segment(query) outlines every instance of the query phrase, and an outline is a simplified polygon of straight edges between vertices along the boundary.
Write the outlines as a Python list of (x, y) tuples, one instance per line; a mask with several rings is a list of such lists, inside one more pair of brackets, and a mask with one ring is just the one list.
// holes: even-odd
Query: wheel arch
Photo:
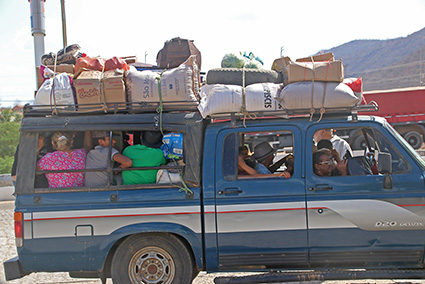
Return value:
[(102, 270), (109, 278), (110, 276), (110, 272), (112, 259), (119, 245), (126, 239), (132, 236), (137, 235), (143, 236), (144, 235), (155, 234), (172, 235), (179, 239), (184, 245), (193, 259), (195, 265), (194, 269), (198, 271), (202, 269), (203, 265), (201, 233), (196, 233), (187, 227), (178, 224), (170, 223), (143, 223), (141, 224), (134, 224), (123, 227), (110, 234), (104, 241), (100, 247), (100, 250), (107, 249), (108, 251)]

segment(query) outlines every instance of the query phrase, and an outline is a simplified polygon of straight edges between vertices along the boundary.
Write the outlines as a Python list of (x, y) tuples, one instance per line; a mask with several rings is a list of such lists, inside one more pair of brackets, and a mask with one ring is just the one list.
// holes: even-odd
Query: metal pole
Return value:
[[(44, 36), (46, 35), (45, 26), (44, 4), (45, 0), (29, 0), (30, 4), (31, 16), (31, 32), (34, 38), (34, 44), (35, 66), (37, 67), (41, 65), (41, 57), (45, 54), (44, 45)], [(35, 78), (36, 84), (37, 89), (37, 73)]]
[(63, 40), (63, 47), (65, 48), (67, 45), (67, 39), (66, 22), (65, 5), (65, 0), (61, 0), (61, 4), (62, 22)]

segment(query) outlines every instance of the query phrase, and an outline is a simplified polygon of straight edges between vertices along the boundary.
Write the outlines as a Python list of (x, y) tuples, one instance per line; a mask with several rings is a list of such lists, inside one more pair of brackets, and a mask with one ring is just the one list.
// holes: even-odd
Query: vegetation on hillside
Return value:
[(9, 174), (14, 160), (14, 154), (19, 141), (19, 133), (20, 123), (22, 118), (21, 114), (18, 113), (10, 109), (0, 109), (0, 170), (0, 174)]
[(345, 77), (363, 77), (363, 89), (366, 91), (421, 86), (425, 86), (425, 28), (420, 30), (405, 37), (383, 40), (354, 40), (323, 52), (333, 52), (336, 59), (343, 59)]

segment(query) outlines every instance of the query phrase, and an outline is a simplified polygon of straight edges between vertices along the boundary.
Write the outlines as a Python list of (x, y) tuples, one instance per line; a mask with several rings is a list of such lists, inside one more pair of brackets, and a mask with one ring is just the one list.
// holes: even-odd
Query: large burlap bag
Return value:
[(328, 108), (341, 108), (352, 107), (359, 102), (360, 98), (354, 94), (350, 87), (343, 83), (329, 82), (296, 82), (288, 85), (283, 88), (276, 99), (280, 101), (284, 109), (291, 110), (308, 109), (315, 108), (313, 109)]
[(281, 109), (280, 103), (275, 98), (278, 94), (282, 86), (281, 84), (267, 83), (259, 83), (247, 86), (245, 90), (245, 100), (243, 100), (242, 87), (235, 85), (228, 85), (218, 84), (206, 85), (201, 88), (201, 100), (198, 109), (204, 118), (209, 115), (235, 113), (242, 113), (272, 111), (276, 111)]
[(190, 58), (178, 67), (166, 71), (161, 74), (161, 73), (149, 70), (141, 71), (131, 68), (126, 74), (126, 85), (129, 102), (160, 102), (159, 89), (159, 84), (161, 87), (161, 98), (162, 102), (197, 102), (199, 95), (199, 72), (195, 62), (195, 56), (191, 56)]

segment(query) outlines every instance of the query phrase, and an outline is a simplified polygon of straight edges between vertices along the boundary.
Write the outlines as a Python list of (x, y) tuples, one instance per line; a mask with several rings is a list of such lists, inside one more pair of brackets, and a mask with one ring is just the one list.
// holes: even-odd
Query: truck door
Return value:
[[(392, 157), (393, 170), (390, 175), (392, 179), (392, 187), (385, 190), (383, 184), (385, 174), (336, 176), (320, 176), (320, 172), (314, 170), (312, 155), (306, 155), (306, 176), (307, 210), (309, 237), (310, 260), (312, 267), (342, 267), (389, 266), (402, 264), (413, 267), (422, 265), (425, 230), (424, 206), (425, 202), (424, 183), (422, 172), (410, 155), (390, 133), (380, 126), (369, 126), (369, 133), (373, 133), (370, 143), (375, 145), (375, 154), (379, 151), (390, 153)], [(335, 124), (310, 127), (307, 132), (306, 153), (310, 153), (313, 146), (313, 134), (321, 128), (336, 128)], [(365, 156), (365, 150), (353, 151), (354, 156)]]
[[(307, 263), (307, 233), (304, 183), (301, 172), (301, 159), (302, 155), (300, 130), (294, 126), (282, 127), (273, 127), (230, 129), (221, 131), (217, 137), (216, 158), (216, 180), (215, 184), (217, 235), (219, 266), (220, 270), (251, 268), (268, 268), (305, 267)], [(264, 141), (268, 142), (276, 151), (275, 161), (292, 154), (294, 158), (293, 163), (293, 175), (287, 179), (276, 175), (268, 177), (254, 177), (238, 173), (238, 147), (245, 145), (252, 151), (256, 145)], [(284, 165), (280, 170), (286, 169)]]

